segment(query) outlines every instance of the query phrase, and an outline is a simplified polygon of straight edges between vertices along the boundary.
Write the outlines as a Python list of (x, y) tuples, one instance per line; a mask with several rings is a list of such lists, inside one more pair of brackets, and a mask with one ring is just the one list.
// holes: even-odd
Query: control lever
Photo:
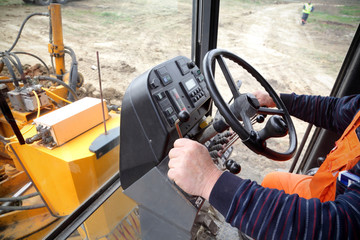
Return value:
[(190, 119), (190, 115), (188, 111), (187, 110), (183, 110), (179, 112), (177, 116), (178, 118), (175, 122), (175, 126), (178, 134), (179, 136), (179, 138), (183, 138), (183, 136), (181, 132), (179, 124), (181, 123), (179, 122), (186, 122)]
[[(184, 192), (174, 181), (173, 183), (183, 194), (191, 203), (194, 206), (198, 209), (200, 209), (205, 200), (202, 197), (198, 196), (193, 196)], [(175, 125), (179, 138), (183, 138), (183, 136), (181, 132), (180, 125), (179, 127), (180, 122), (186, 122), (190, 119), (190, 115), (188, 111), (187, 110), (183, 110), (179, 112), (177, 116), (179, 118), (175, 121)]]
[(228, 159), (225, 164), (226, 167), (231, 173), (236, 174), (240, 173), (241, 169), (241, 168), (240, 164), (239, 164), (233, 160), (232, 159)]
[(259, 132), (260, 139), (265, 140), (272, 137), (281, 137), (286, 136), (286, 135), (288, 132), (288, 127), (282, 117), (277, 115), (272, 115), (274, 116), (271, 116), (265, 127), (260, 131)]

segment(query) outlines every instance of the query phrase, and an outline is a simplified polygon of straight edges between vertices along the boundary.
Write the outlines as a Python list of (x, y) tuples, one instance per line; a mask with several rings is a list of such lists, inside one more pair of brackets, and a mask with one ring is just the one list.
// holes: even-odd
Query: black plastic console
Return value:
[(125, 189), (162, 161), (166, 157), (174, 142), (179, 136), (176, 130), (175, 123), (178, 119), (178, 114), (182, 111), (188, 111), (190, 118), (185, 122), (180, 122), (179, 125), (183, 137), (187, 134), (193, 135), (200, 131), (198, 124), (209, 112), (211, 103), (210, 96), (204, 80), (204, 77), (197, 66), (188, 58), (180, 56), (170, 60), (155, 67), (133, 80), (126, 92), (122, 103), (120, 133), (120, 170), (121, 186)]

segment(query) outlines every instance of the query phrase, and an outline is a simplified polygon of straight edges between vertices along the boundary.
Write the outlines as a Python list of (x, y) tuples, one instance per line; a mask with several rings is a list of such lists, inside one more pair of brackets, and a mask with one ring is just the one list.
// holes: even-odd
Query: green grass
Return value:
[(128, 22), (132, 21), (132, 17), (128, 16), (124, 15), (126, 14), (120, 14), (120, 13), (105, 11), (107, 12), (95, 12), (95, 15), (99, 17), (103, 23), (107, 24), (111, 24), (120, 21), (128, 21)]
[(360, 18), (360, 6), (344, 6), (340, 8), (339, 13), (346, 16), (351, 16), (355, 17)]
[(247, 4), (259, 5), (270, 4), (274, 4), (275, 2), (279, 3), (286, 2), (282, 0), (234, 0), (237, 2), (241, 2)]
[(0, 0), (0, 6), (5, 6), (15, 4), (26, 4), (21, 0)]
[(88, 11), (90, 10), (71, 10), (63, 9), (63, 15), (66, 17), (77, 18), (79, 21), (86, 22), (89, 17), (89, 15), (92, 15), (96, 17), (99, 23), (104, 24), (112, 24), (121, 21), (131, 22), (133, 20), (131, 16), (117, 12), (107, 11), (100, 11), (95, 9)]
[(310, 22), (312, 21), (317, 22), (320, 24), (335, 25), (349, 25), (356, 26), (359, 24), (360, 20), (360, 5), (355, 5), (351, 6), (338, 6), (334, 14), (326, 11), (316, 11), (311, 14), (309, 18)]

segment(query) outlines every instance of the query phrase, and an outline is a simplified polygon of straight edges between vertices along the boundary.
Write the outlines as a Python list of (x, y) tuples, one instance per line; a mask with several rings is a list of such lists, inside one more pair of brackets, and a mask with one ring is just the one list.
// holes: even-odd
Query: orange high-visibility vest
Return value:
[(341, 137), (336, 142), (335, 146), (331, 152), (327, 155), (326, 159), (312, 179), (311, 178), (310, 187), (311, 197), (319, 198), (322, 202), (327, 201), (332, 201), (335, 199), (336, 191), (336, 180), (340, 171), (348, 170), (355, 166), (360, 159), (360, 142), (358, 138), (356, 133), (356, 129), (360, 126), (360, 112), (359, 110), (350, 124), (346, 129)]

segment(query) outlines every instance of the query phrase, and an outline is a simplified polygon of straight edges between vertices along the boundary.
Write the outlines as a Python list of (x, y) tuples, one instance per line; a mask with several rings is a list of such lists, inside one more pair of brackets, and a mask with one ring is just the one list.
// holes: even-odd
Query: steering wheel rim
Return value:
[[(253, 151), (266, 157), (273, 160), (282, 161), (289, 160), (295, 153), (297, 145), (297, 140), (295, 128), (285, 105), (272, 87), (259, 72), (244, 60), (233, 53), (222, 49), (213, 49), (205, 55), (203, 63), (203, 73), (212, 98), (219, 111), (229, 125), (239, 136), (245, 145)], [(240, 96), (244, 99), (244, 95), (239, 93), (223, 58), (226, 58), (234, 62), (243, 68), (256, 79), (269, 94), (272, 98), (276, 105), (276, 109), (272, 109), (264, 107), (256, 106), (257, 113), (261, 113), (273, 115), (280, 115), (283, 119), (288, 127), (289, 143), (289, 148), (283, 152), (279, 152), (267, 147), (265, 140), (260, 139), (258, 132), (252, 129), (250, 120), (246, 117), (242, 111), (240, 114), (243, 117), (244, 127), (240, 122), (221, 95), (215, 83), (213, 72), (215, 64), (215, 60), (217, 60), (226, 79), (234, 98), (234, 103)]]

